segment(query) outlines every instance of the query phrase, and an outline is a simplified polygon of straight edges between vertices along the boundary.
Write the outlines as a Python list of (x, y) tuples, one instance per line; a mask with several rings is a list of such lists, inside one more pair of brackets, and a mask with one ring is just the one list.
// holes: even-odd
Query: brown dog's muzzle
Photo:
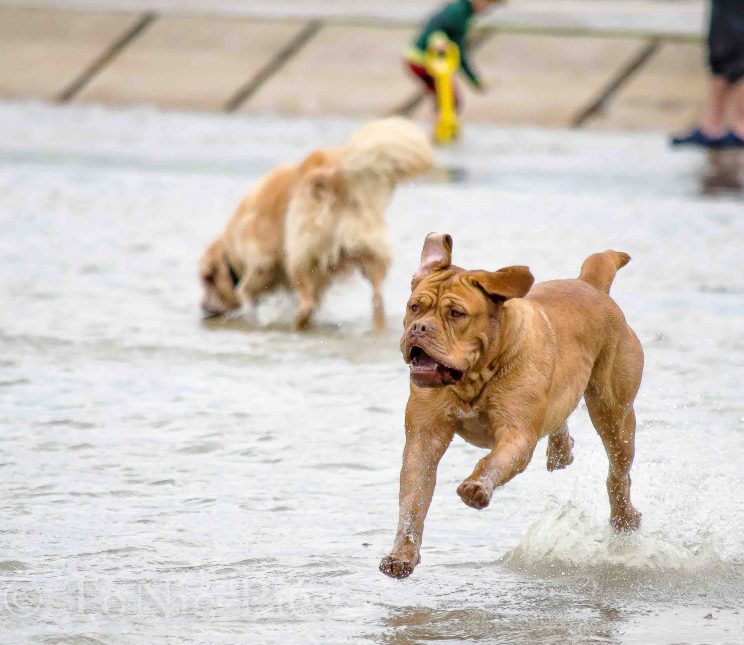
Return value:
[(433, 322), (425, 319), (411, 323), (405, 334), (403, 348), (404, 360), (409, 364), (411, 381), (418, 387), (441, 387), (461, 382), (467, 376), (467, 370), (462, 370), (452, 366), (444, 355), (443, 349), (437, 341), (438, 332)]

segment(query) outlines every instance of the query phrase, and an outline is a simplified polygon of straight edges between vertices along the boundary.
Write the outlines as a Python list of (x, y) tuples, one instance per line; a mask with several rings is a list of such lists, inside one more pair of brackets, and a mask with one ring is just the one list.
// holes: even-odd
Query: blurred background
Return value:
[[(148, 105), (169, 108), (262, 114), (368, 117), (403, 111), (416, 117), (424, 114), (413, 85), (403, 72), (400, 54), (425, 16), (438, 4), (429, 0), (384, 0), (360, 3), (350, 0), (5, 0), (0, 3), (0, 96), (79, 104)], [(674, 130), (688, 126), (695, 118), (706, 87), (704, 41), (706, 3), (702, 0), (516, 0), (478, 20), (474, 58), (491, 90), (487, 95), (466, 96), (466, 120), (473, 122), (601, 129)]]

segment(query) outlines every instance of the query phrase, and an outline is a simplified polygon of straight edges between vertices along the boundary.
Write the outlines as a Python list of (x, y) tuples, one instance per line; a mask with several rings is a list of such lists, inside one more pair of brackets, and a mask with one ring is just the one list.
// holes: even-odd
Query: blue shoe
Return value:
[(692, 145), (713, 148), (721, 147), (730, 135), (737, 136), (733, 133), (720, 137), (710, 137), (697, 128), (687, 133), (676, 136), (671, 139), (671, 144), (675, 146)]
[(719, 147), (728, 149), (735, 148), (744, 148), (744, 139), (743, 139), (733, 131), (729, 131), (722, 139)]

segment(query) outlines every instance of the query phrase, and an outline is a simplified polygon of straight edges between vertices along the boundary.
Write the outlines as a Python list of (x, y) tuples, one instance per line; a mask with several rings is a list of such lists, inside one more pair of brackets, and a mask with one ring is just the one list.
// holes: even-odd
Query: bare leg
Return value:
[(488, 507), (493, 492), (496, 487), (503, 485), (525, 470), (531, 459), (536, 444), (527, 433), (515, 430), (505, 432), (495, 448), (478, 463), (473, 473), (461, 483), (456, 491), (466, 505), (479, 510)]
[(574, 443), (574, 439), (570, 436), (567, 424), (564, 422), (560, 427), (549, 435), (547, 450), (547, 467), (548, 471), (552, 471), (565, 468), (573, 462), (573, 457), (572, 450)]
[(744, 79), (740, 79), (731, 89), (732, 119), (733, 117), (732, 128), (738, 136), (744, 138)]
[(437, 467), (452, 438), (451, 434), (443, 436), (434, 433), (411, 430), (407, 434), (400, 477), (399, 520), (397, 532), (393, 548), (390, 554), (382, 559), (379, 567), (381, 572), (391, 577), (400, 579), (408, 577), (419, 563), (424, 521), (430, 505), (435, 487)]
[(714, 76), (711, 81), (710, 90), (708, 100), (700, 117), (700, 127), (703, 132), (710, 137), (720, 137), (724, 135), (726, 131), (727, 115), (727, 105), (731, 89), (731, 86), (725, 78), (720, 76)]
[(382, 287), (386, 272), (386, 267), (382, 263), (371, 260), (367, 260), (362, 263), (360, 267), (363, 275), (372, 285), (373, 293), (373, 331), (380, 332), (385, 330), (385, 323), (384, 304), (382, 294)]

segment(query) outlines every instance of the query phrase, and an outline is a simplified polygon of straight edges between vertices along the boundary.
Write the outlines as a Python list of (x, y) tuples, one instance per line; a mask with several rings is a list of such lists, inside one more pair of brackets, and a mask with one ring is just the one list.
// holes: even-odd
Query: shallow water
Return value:
[[(439, 154), (437, 173), (399, 191), (388, 213), (396, 259), (385, 288), (391, 331), (379, 337), (369, 333), (369, 288), (357, 278), (332, 289), (313, 332), (290, 334), (292, 299), (278, 296), (260, 307), (256, 320), (203, 324), (198, 315), (197, 257), (252, 181), (272, 164), (297, 157), (315, 145), (342, 140), (357, 124), (344, 121), (291, 121), (1, 104), (0, 114), (0, 277), (5, 304), (0, 312), (0, 506), (0, 643), (115, 643), (369, 642), (610, 643), (741, 643), (744, 630), (744, 402), (744, 209), (738, 192), (702, 197), (710, 169), (698, 153), (671, 154), (660, 136), (472, 129), (458, 148)], [(458, 264), (492, 268), (528, 263), (539, 280), (575, 276), (585, 255), (613, 246), (635, 258), (618, 276), (613, 292), (645, 346), (647, 366), (637, 408), (639, 425), (632, 494), (645, 519), (639, 534), (617, 539), (607, 527), (606, 456), (582, 406), (570, 420), (577, 459), (566, 471), (547, 473), (541, 445), (527, 471), (495, 494), (491, 507), (480, 513), (464, 506), (454, 491), (483, 452), (456, 440), (444, 459), (424, 539), (421, 565), (407, 581), (388, 580), (376, 568), (394, 538), (407, 373), (396, 347), (407, 288), (426, 231), (452, 232)]]

